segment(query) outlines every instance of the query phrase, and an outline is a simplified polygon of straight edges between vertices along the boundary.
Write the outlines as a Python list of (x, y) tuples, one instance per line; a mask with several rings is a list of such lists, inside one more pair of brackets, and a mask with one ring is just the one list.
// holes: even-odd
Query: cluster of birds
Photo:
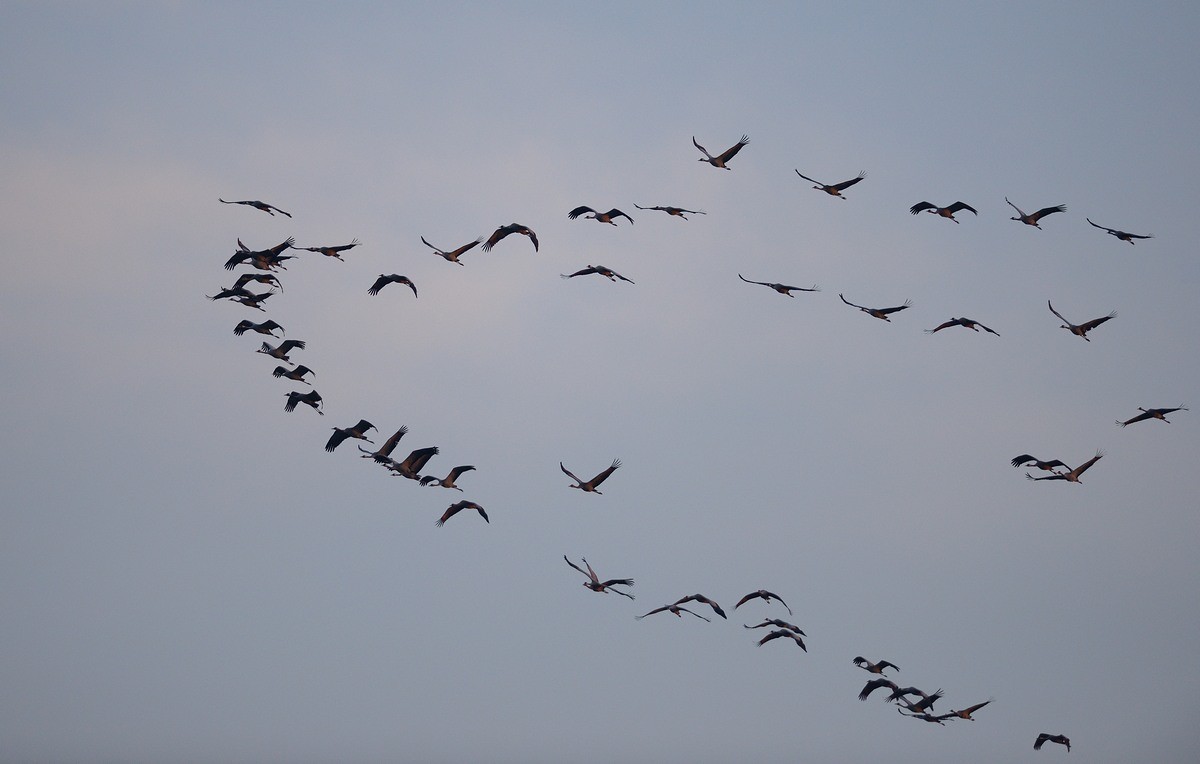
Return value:
[[(972, 714), (991, 703), (991, 699), (965, 708), (938, 715), (931, 714), (934, 704), (945, 695), (941, 688), (932, 693), (927, 693), (916, 687), (901, 687), (882, 674), (889, 668), (899, 672), (899, 667), (885, 659), (875, 663), (860, 656), (856, 656), (851, 662), (878, 677), (868, 681), (858, 695), (859, 701), (864, 701), (876, 690), (883, 687), (892, 691), (884, 700), (900, 704), (904, 707), (896, 709), (903, 715), (929, 722), (943, 725), (946, 719), (961, 719), (974, 721)], [(919, 699), (915, 701), (909, 700), (909, 695)]]
[[(265, 301), (283, 288), (277, 274), (297, 255), (284, 253), (306, 251), (341, 260), (344, 253), (360, 245), (358, 238), (341, 246), (297, 247), (292, 237), (264, 250), (251, 250), (238, 238), (236, 251), (224, 264), (228, 271), (244, 265), (257, 272), (241, 273), (233, 286), (219, 290), (210, 300), (227, 299), (265, 313)], [(883, 674), (886, 669), (900, 670), (886, 659), (875, 663), (857, 655), (852, 663), (879, 677), (868, 681), (859, 694), (862, 701), (882, 687), (891, 691), (885, 700), (898, 704), (900, 714), (939, 725), (950, 719), (974, 720), (972, 714), (991, 703), (991, 699), (962, 709), (934, 715), (933, 705), (944, 696), (941, 689), (929, 694), (915, 687), (901, 687)], [(422, 474), (429, 460), (440, 452), (438, 447), (420, 447), (398, 462), (391, 455), (409, 428), (402, 426), (373, 452), (358, 445), (362, 458), (368, 458), (398, 476), (413, 480), (421, 486), (463, 490), (457, 483), (464, 473), (477, 469), (472, 465), (455, 466), (445, 477)], [(283, 363), (274, 368), (273, 376), (308, 385), (310, 390), (286, 393), (285, 411), (291, 412), (302, 403), (324, 416), (324, 401), (306, 377), (316, 375), (308, 366), (292, 363), (290, 353), (306, 348), (304, 340), (286, 339), (275, 346), (265, 340), (257, 351)], [(526, 236), (537, 253), (540, 245), (536, 231), (516, 221), (451, 250), (441, 249), (420, 236), (420, 241), (445, 260), (463, 267), (462, 257), (477, 247), (487, 253), (511, 234)], [(1013, 467), (1029, 466), (1051, 474), (1041, 477), (1025, 474), (1031, 480), (1059, 480), (1080, 483), (1080, 476), (1105, 454), (1100, 451), (1074, 469), (1058, 459), (1043, 461), (1025, 453), (1010, 460)], [(724, 621), (729, 618), (717, 601), (697, 592), (634, 617), (639, 620), (664, 611), (682, 619), (684, 613), (709, 623), (711, 617), (684, 606), (691, 602), (707, 607)], [(581, 567), (564, 555), (564, 562), (586, 577), (585, 587), (597, 593), (614, 592), (633, 601), (633, 578), (600, 579), (585, 557)], [(806, 632), (786, 621), (773, 617), (754, 625), (744, 624), (745, 629), (771, 628), (757, 644), (789, 638), (807, 654)], [(367, 419), (347, 427), (334, 427), (324, 449), (333, 453), (345, 440), (356, 439), (374, 445), (367, 433), (378, 428)], [(620, 217), (634, 225), (633, 217), (615, 207), (603, 212), (583, 204), (567, 212), (569, 220), (588, 219), (617, 227)], [(960, 223), (955, 214), (966, 211), (978, 216), (976, 208), (960, 200), (942, 207), (924, 200), (909, 207), (913, 216), (925, 212)], [(599, 488), (622, 464), (616, 459), (589, 480), (582, 480), (560, 461), (560, 470), (574, 481), (569, 487), (600, 495)], [(747, 135), (720, 154), (712, 154), (692, 137), (692, 144), (704, 155), (697, 160), (728, 171), (730, 162), (749, 142)], [(1065, 329), (1089, 342), (1088, 333), (1117, 316), (1116, 312), (1079, 324), (1072, 324), (1048, 302), (1048, 308)], [(865, 172), (842, 182), (825, 184), (796, 171), (797, 175), (825, 194), (845, 200), (845, 192), (868, 177)], [(236, 336), (252, 331), (278, 340), (286, 334), (282, 325), (269, 319), (259, 323), (244, 319), (233, 328)], [(1040, 229), (1044, 218), (1067, 211), (1064, 205), (1046, 207), (1027, 214), (1005, 197), (1005, 201), (1018, 214), (1010, 219)], [(893, 307), (871, 307), (854, 303), (839, 293), (842, 303), (885, 322), (912, 306), (911, 299)], [(417, 298), (417, 287), (406, 275), (381, 273), (366, 291), (373, 297), (389, 284), (407, 285)], [(925, 332), (931, 334), (957, 326), (1000, 336), (995, 330), (971, 318), (954, 317)], [(465, 499), (450, 505), (436, 522), (438, 527), (463, 510), (474, 510), (489, 524), (489, 515), (480, 504)], [(764, 286), (792, 298), (795, 292), (820, 292), (820, 286), (803, 287), (749, 279), (738, 272), (738, 278), (747, 283)], [(567, 279), (595, 274), (614, 281), (634, 282), (605, 265), (592, 265), (561, 277)], [(1122, 427), (1152, 418), (1167, 421), (1164, 415), (1188, 409), (1183, 405), (1173, 408), (1140, 408), (1141, 414), (1119, 423)], [(639, 210), (658, 211), (684, 220), (706, 212), (673, 206), (633, 206)], [(761, 588), (740, 598), (734, 610), (751, 600), (778, 601), (792, 617), (792, 609), (777, 595)], [(1088, 224), (1130, 244), (1153, 237), (1098, 225), (1087, 218)], [(230, 201), (219, 199), (221, 203), (246, 205), (273, 215), (293, 216), (275, 206), (256, 200)], [(1061, 744), (1070, 750), (1070, 741), (1065, 735), (1041, 733), (1033, 746), (1039, 750), (1046, 741)], [(269, 286), (269, 292), (251, 292), (251, 282)]]

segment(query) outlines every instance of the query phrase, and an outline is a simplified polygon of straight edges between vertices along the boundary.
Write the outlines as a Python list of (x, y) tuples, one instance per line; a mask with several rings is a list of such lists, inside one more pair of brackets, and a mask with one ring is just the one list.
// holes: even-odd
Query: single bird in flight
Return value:
[(1042, 733), (1038, 735), (1033, 746), (1035, 750), (1040, 750), (1044, 743), (1049, 742), (1060, 744), (1065, 746), (1068, 752), (1070, 752), (1071, 743), (1069, 738), (1062, 734), (1056, 734)]
[(636, 283), (609, 268), (602, 265), (589, 265), (585, 268), (571, 274), (559, 274), (562, 278), (567, 279), (585, 275), (596, 274), (602, 275), (615, 283), (616, 278), (632, 284)]
[(772, 283), (749, 280), (745, 278), (739, 273), (738, 275), (740, 279), (747, 283), (766, 286), (781, 294), (794, 298), (790, 291), (797, 291), (816, 292), (821, 291), (819, 286), (815, 285), (811, 288), (805, 288), (777, 283)]
[(304, 393), (294, 392), (286, 394), (285, 412), (292, 412), (298, 403), (303, 403), (313, 408), (319, 415), (325, 415), (321, 409), (322, 403), (322, 398), (315, 390)]
[(475, 509), (485, 521), (490, 525), (490, 520), (486, 512), (482, 506), (472, 501), (462, 500), (449, 506), (440, 518), (436, 521), (435, 525), (439, 527), (443, 526), (445, 522), (459, 512), (465, 509)]
[(389, 275), (381, 274), (367, 291), (371, 295), (377, 295), (382, 288), (391, 283), (397, 283), (406, 285), (410, 287), (414, 293), (414, 297), (417, 297), (417, 289), (414, 284), (408, 277), (397, 274), (391, 274)]
[(435, 485), (441, 487), (462, 491), (455, 481), (465, 472), (477, 469), (471, 465), (463, 465), (454, 467), (445, 478), (438, 478), (434, 476), (425, 476), (421, 478), (420, 483), (423, 486), (428, 486)]
[(313, 247), (294, 247), (295, 249), (308, 251), (322, 254), (328, 257), (336, 258), (344, 262), (340, 254), (342, 252), (357, 246), (361, 243), (356, 237), (350, 244), (337, 246)]
[(762, 589), (750, 593), (741, 598), (734, 607), (735, 609), (751, 599), (760, 598), (768, 603), (773, 599), (778, 601), (784, 605), (790, 615), (794, 615), (789, 606), (777, 595)]
[(588, 562), (582, 557), (582, 561), (586, 567), (586, 571), (573, 563), (564, 555), (563, 559), (573, 568), (588, 577), (589, 581), (582, 584), (596, 593), (611, 591), (634, 600), (634, 595), (611, 587), (618, 586), (634, 586), (634, 579), (612, 579), (601, 582)]
[(343, 428), (333, 427), (333, 433), (328, 440), (325, 449), (328, 452), (332, 452), (344, 441), (349, 438), (353, 438), (360, 439), (373, 444), (373, 441), (367, 438), (365, 434), (369, 429), (377, 429), (374, 425), (364, 419), (360, 419), (358, 423), (348, 428)]
[(1154, 238), (1154, 235), (1139, 235), (1130, 233), (1116, 229), (1109, 228), (1096, 224), (1088, 218), (1085, 218), (1090, 225), (1105, 231), (1119, 240), (1126, 241), (1131, 244), (1135, 244), (1134, 239), (1145, 239)]
[(587, 481), (583, 481), (565, 467), (560, 460), (560, 469), (568, 476), (577, 483), (568, 487), (577, 488), (583, 491), (603, 495), (597, 488), (621, 465), (620, 459), (614, 459), (610, 466), (599, 473), (594, 477)]
[(704, 154), (704, 157), (698, 159), (698, 161), (705, 161), (715, 167), (730, 170), (726, 163), (734, 157), (749, 141), (747, 136), (743, 135), (740, 141), (731, 147), (715, 157), (709, 153), (706, 149), (697, 142), (694, 135), (692, 139), (694, 146)]
[(1011, 220), (1018, 221), (1036, 227), (1040, 229), (1039, 220), (1048, 215), (1066, 211), (1066, 205), (1060, 205), (1044, 208), (1028, 215), (1005, 197), (1005, 201), (1017, 211), (1019, 217), (1012, 217)]
[(685, 220), (688, 219), (685, 214), (707, 214), (702, 211), (696, 211), (670, 206), (663, 206), (643, 207), (634, 203), (635, 208), (643, 210), (662, 211), (672, 216), (678, 216)]
[(856, 656), (851, 662), (871, 673), (882, 674), (885, 669), (889, 667), (899, 671), (898, 666), (886, 660), (882, 660), (878, 663), (874, 663), (860, 656)]
[(939, 207), (926, 201), (922, 201), (914, 205), (910, 208), (910, 213), (916, 215), (926, 210), (933, 214), (949, 219), (956, 223), (961, 222), (954, 218), (954, 214), (965, 209), (977, 215), (977, 211), (969, 205), (961, 201), (958, 201), (946, 207)]
[(998, 333), (986, 326), (974, 320), (968, 318), (952, 318), (931, 330), (923, 330), (927, 333), (932, 334), (944, 329), (956, 326), (962, 326), (978, 332), (980, 328), (999, 337)]
[(912, 306), (911, 300), (907, 300), (904, 304), (899, 306), (886, 308), (870, 308), (852, 303), (845, 299), (844, 295), (839, 292), (839, 296), (844, 303), (861, 311), (873, 317), (886, 321), (890, 323), (889, 315), (906, 309)]
[(459, 259), (460, 256), (482, 242), (483, 238), (481, 237), (452, 251), (446, 251), (434, 246), (422, 237), (421, 238), (422, 243), (429, 247), (438, 255), (449, 261), (460, 265), (464, 265)]
[(494, 245), (504, 238), (511, 234), (516, 233), (528, 236), (537, 252), (539, 245), (537, 237), (533, 230), (524, 225), (516, 223), (498, 227), (484, 243), (482, 247), (483, 251), (490, 251)]
[(601, 223), (608, 223), (615, 226), (614, 217), (625, 217), (631, 224), (634, 223), (633, 219), (623, 212), (618, 209), (614, 208), (602, 213), (595, 210), (587, 206), (579, 206), (572, 210), (568, 214), (568, 218), (573, 220), (586, 213), (593, 213), (585, 217), (588, 219), (593, 219)]
[(806, 180), (815, 184), (814, 189), (823, 191), (832, 196), (838, 197), (842, 199), (846, 198), (840, 193), (844, 190), (858, 183), (866, 177), (866, 173), (862, 172), (855, 178), (835, 184), (827, 185), (801, 174), (797, 168), (795, 171), (798, 176)]
[(1090, 339), (1086, 336), (1089, 331), (1117, 316), (1115, 311), (1105, 316), (1091, 320), (1079, 325), (1074, 325), (1054, 309), (1050, 301), (1048, 299), (1048, 306), (1051, 312), (1057, 317), (1065, 323), (1060, 327), (1067, 329), (1072, 333), (1090, 342)]
[(1124, 421), (1116, 421), (1120, 426), (1125, 427), (1133, 423), (1150, 419), (1152, 418), (1161, 420), (1169, 424), (1169, 420), (1165, 420), (1165, 415), (1174, 412), (1182, 410), (1187, 411), (1188, 407), (1180, 405), (1180, 407), (1170, 408), (1155, 408), (1147, 409), (1140, 407), (1139, 408), (1143, 413)]
[(237, 204), (250, 206), (265, 212), (272, 216), (277, 212), (290, 218), (292, 217), (290, 214), (272, 205), (256, 200), (228, 201), (219, 198), (219, 202), (230, 204)]

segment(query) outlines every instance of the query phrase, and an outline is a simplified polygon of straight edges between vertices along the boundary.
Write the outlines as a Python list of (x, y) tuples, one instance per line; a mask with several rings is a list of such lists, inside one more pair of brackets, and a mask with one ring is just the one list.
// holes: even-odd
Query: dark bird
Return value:
[(395, 274), (385, 275), (381, 273), (371, 287), (367, 290), (369, 295), (377, 295), (382, 288), (390, 283), (397, 283), (404, 284), (410, 287), (417, 298), (417, 289), (412, 281), (406, 276)]
[(588, 265), (588, 267), (571, 274), (559, 274), (562, 278), (566, 279), (584, 275), (597, 274), (604, 276), (615, 283), (615, 279), (620, 279), (629, 283), (633, 284), (632, 280), (625, 277), (605, 266), (601, 265)]
[(772, 599), (777, 600), (784, 605), (791, 616), (793, 614), (789, 606), (777, 595), (762, 589), (750, 593), (741, 598), (734, 607), (735, 609), (751, 599), (760, 598), (769, 603)]
[(306, 384), (312, 384), (303, 379), (304, 375), (309, 373), (316, 374), (309, 367), (302, 365), (297, 365), (294, 369), (289, 370), (282, 366), (277, 366), (273, 372), (273, 376), (277, 378), (286, 378), (295, 381), (299, 381)]
[(358, 246), (361, 242), (355, 237), (350, 244), (337, 246), (311, 247), (295, 247), (296, 249), (319, 253), (323, 255), (344, 261), (340, 253)]
[(230, 204), (237, 204), (250, 206), (274, 216), (274, 211), (291, 218), (290, 214), (272, 205), (256, 200), (228, 201), (219, 198), (219, 202)]
[(421, 477), (419, 472), (433, 455), (437, 455), (440, 451), (438, 447), (425, 447), (412, 451), (401, 463), (389, 459), (386, 463), (387, 467), (397, 475), (413, 480), (419, 481)]
[(1091, 225), (1104, 231), (1122, 241), (1126, 241), (1132, 245), (1135, 239), (1143, 239), (1154, 238), (1154, 235), (1138, 235), (1115, 229), (1109, 228), (1096, 224), (1088, 218), (1085, 218)]
[(394, 463), (390, 457), (392, 452), (400, 440), (408, 431), (407, 426), (401, 426), (398, 430), (381, 445), (376, 451), (372, 452), (366, 450), (359, 446), (359, 450), (363, 452), (362, 458), (372, 458), (375, 462), (387, 466)]
[(583, 481), (571, 472), (560, 462), (560, 469), (568, 476), (577, 483), (568, 487), (577, 488), (585, 492), (589, 492), (603, 495), (596, 488), (601, 484), (618, 468), (622, 465), (619, 459), (614, 459), (610, 466), (588, 481)]
[(643, 210), (662, 211), (672, 216), (678, 216), (685, 220), (688, 219), (685, 214), (707, 214), (702, 211), (696, 211), (670, 206), (662, 206), (644, 207), (640, 206), (635, 203), (634, 206), (639, 209)]
[(624, 217), (632, 223), (634, 223), (633, 219), (625, 213), (615, 208), (611, 209), (607, 212), (599, 212), (587, 206), (580, 206), (575, 208), (568, 213), (568, 218), (573, 220), (586, 213), (592, 213), (585, 218), (588, 219), (593, 219), (601, 223), (608, 223), (615, 226), (614, 217)]
[(727, 167), (726, 163), (734, 157), (749, 141), (747, 136), (743, 135), (740, 141), (722, 153), (714, 157), (702, 146), (697, 142), (694, 136), (692, 140), (695, 147), (701, 151), (705, 155), (697, 161), (705, 161), (715, 167), (726, 169), (732, 169)]
[(777, 283), (760, 282), (746, 279), (739, 273), (738, 275), (740, 279), (747, 283), (766, 286), (781, 294), (794, 297), (790, 291), (797, 291), (816, 292), (820, 291), (819, 286), (815, 285), (811, 288), (805, 288)]
[(858, 183), (866, 177), (866, 173), (862, 172), (855, 178), (835, 184), (829, 185), (821, 183), (800, 173), (797, 168), (796, 174), (805, 180), (814, 183), (814, 189), (823, 191), (830, 195), (845, 199), (840, 192)]
[(1050, 301), (1048, 299), (1048, 306), (1051, 312), (1057, 317), (1065, 323), (1060, 328), (1066, 328), (1073, 334), (1077, 335), (1090, 342), (1090, 339), (1086, 336), (1089, 331), (1117, 316), (1115, 311), (1105, 316), (1091, 320), (1079, 325), (1074, 325), (1054, 309)]
[[(915, 703), (908, 701), (906, 697), (902, 694), (896, 698), (907, 710), (914, 714), (919, 714), (926, 713), (931, 710), (935, 702), (943, 697), (944, 691), (939, 689), (932, 694), (927, 695), (921, 692), (921, 699)], [(893, 691), (893, 697), (897, 693)], [(914, 688), (905, 688), (908, 689), (916, 689)]]
[(1060, 205), (1041, 209), (1031, 214), (1027, 215), (1014, 204), (1005, 197), (1005, 201), (1017, 211), (1019, 217), (1012, 217), (1011, 220), (1018, 221), (1036, 227), (1040, 229), (1039, 221), (1044, 217), (1051, 214), (1063, 212), (1066, 210), (1066, 205)]
[(767, 642), (779, 638), (787, 638), (791, 639), (802, 649), (807, 653), (807, 649), (800, 635), (788, 629), (779, 629), (769, 633), (759, 640), (758, 645), (761, 646)]
[(265, 250), (251, 250), (239, 239), (237, 240), (238, 248), (233, 255), (224, 264), (225, 269), (232, 270), (241, 263), (248, 263), (254, 268), (265, 271), (277, 268), (286, 269), (282, 264), (282, 260), (293, 259), (293, 256), (282, 255), (282, 253), (294, 245), (294, 238), (290, 237), (286, 240), (275, 246)]
[(472, 501), (462, 500), (449, 506), (442, 516), (437, 520), (435, 524), (440, 527), (450, 518), (459, 512), (465, 509), (472, 509), (477, 510), (480, 515), (490, 525), (490, 521), (487, 514), (482, 506)]
[(803, 636), (807, 636), (803, 631), (796, 626), (780, 619), (767, 619), (759, 624), (752, 626), (743, 624), (745, 629), (754, 629), (772, 626), (779, 628), (787, 629)]
[(972, 714), (990, 703), (992, 699), (988, 700), (961, 710), (951, 710), (945, 717), (954, 717), (974, 721)]
[(884, 677), (881, 677), (868, 681), (858, 695), (859, 701), (864, 701), (877, 689), (884, 687), (890, 688), (893, 692), (901, 689), (892, 681)]
[(986, 326), (974, 320), (968, 318), (952, 318), (931, 330), (923, 330), (927, 333), (932, 334), (944, 329), (956, 326), (962, 326), (978, 332), (980, 328), (999, 337), (998, 333)]
[(924, 712), (918, 713), (906, 713), (901, 709), (897, 709), (902, 715), (912, 718), (916, 718), (927, 722), (936, 723), (945, 727), (944, 720), (948, 718), (952, 718), (953, 714), (945, 714), (937, 716)]
[(612, 579), (601, 582), (588, 562), (582, 557), (582, 561), (586, 567), (586, 571), (573, 563), (564, 555), (564, 560), (573, 568), (589, 578), (583, 585), (595, 592), (604, 592), (611, 591), (627, 597), (633, 600), (634, 596), (624, 591), (612, 588), (617, 585), (624, 586), (634, 586), (634, 579)]
[(1068, 472), (1061, 473), (1057, 473), (1042, 477), (1035, 477), (1026, 472), (1026, 477), (1030, 480), (1062, 480), (1075, 483), (1081, 483), (1080, 476), (1104, 455), (1104, 451), (1097, 451), (1094, 457), (1081, 465)]
[(446, 251), (434, 246), (422, 237), (421, 238), (422, 243), (429, 247), (438, 255), (449, 261), (461, 265), (465, 265), (458, 260), (461, 255), (473, 248), (483, 241), (482, 237), (451, 251)]
[(455, 481), (465, 472), (477, 469), (471, 465), (464, 465), (454, 467), (445, 478), (440, 479), (434, 476), (425, 476), (421, 478), (420, 484), (424, 486), (436, 485), (440, 487), (463, 491), (456, 485)]
[(493, 246), (501, 240), (510, 234), (517, 233), (528, 236), (533, 244), (536, 253), (538, 250), (538, 240), (534, 231), (526, 226), (516, 223), (498, 227), (484, 243), (482, 247), (483, 251), (490, 251)]
[(695, 601), (710, 606), (714, 612), (722, 618), (727, 620), (727, 616), (718, 603), (708, 598), (701, 594), (693, 594), (675, 601), (674, 605), (680, 605), (689, 602)]
[(861, 656), (857, 656), (851, 661), (856, 665), (871, 673), (882, 674), (885, 669), (889, 667), (899, 671), (898, 666), (886, 660), (882, 660), (878, 663), (874, 663), (866, 659)]
[(1031, 464), (1034, 467), (1045, 471), (1054, 472), (1056, 467), (1061, 467), (1069, 471), (1069, 466), (1057, 459), (1048, 461), (1039, 460), (1029, 454), (1022, 454), (1012, 459), (1011, 463), (1013, 467), (1018, 467)]
[(274, 289), (267, 292), (258, 294), (248, 292), (231, 297), (230, 299), (243, 305), (265, 312), (265, 308), (261, 304), (274, 294)]
[(328, 441), (325, 447), (326, 452), (332, 452), (344, 441), (349, 438), (353, 438), (360, 439), (373, 444), (373, 441), (367, 438), (365, 434), (369, 429), (378, 429), (365, 419), (361, 419), (357, 424), (347, 428), (343, 428), (333, 427), (333, 432)]
[(977, 211), (969, 205), (961, 201), (957, 201), (947, 207), (939, 207), (926, 201), (922, 201), (914, 205), (910, 209), (910, 213), (916, 215), (923, 210), (927, 210), (931, 213), (951, 220), (956, 223), (961, 222), (954, 218), (954, 214), (965, 209), (977, 215)]
[(242, 335), (247, 331), (253, 331), (265, 335), (275, 337), (272, 332), (277, 329), (281, 331), (282, 335), (286, 333), (281, 325), (272, 320), (268, 320), (257, 324), (248, 320), (242, 320), (234, 328), (233, 333), (238, 336)]
[(1040, 733), (1033, 746), (1035, 750), (1040, 750), (1044, 743), (1049, 742), (1060, 744), (1065, 746), (1068, 752), (1070, 752), (1070, 739), (1066, 736), (1062, 734), (1053, 735), (1048, 733)]
[(670, 604), (652, 610), (642, 615), (635, 616), (635, 619), (640, 619), (653, 614), (666, 611), (671, 613), (680, 618), (684, 612), (691, 614), (707, 622), (711, 622), (709, 618), (682, 607), (678, 603)]
[(909, 695), (919, 696), (923, 698), (928, 698), (927, 694), (918, 688), (914, 687), (904, 687), (906, 688), (895, 687), (890, 695), (885, 699), (889, 702), (894, 702), (904, 700)]
[(211, 300), (215, 300), (238, 297), (251, 294), (245, 287), (251, 281), (268, 284), (282, 291), (282, 287), (279, 281), (274, 275), (269, 273), (259, 274), (244, 273), (240, 275), (233, 287), (223, 288), (215, 295), (206, 297)]
[(315, 390), (304, 393), (294, 392), (286, 394), (285, 412), (292, 412), (298, 403), (303, 403), (312, 407), (318, 414), (325, 415), (321, 409), (322, 405), (322, 398)]
[(265, 342), (262, 343), (262, 347), (255, 351), (289, 363), (291, 362), (287, 354), (293, 349), (304, 349), (306, 345), (305, 341), (295, 340), (285, 340), (278, 346), (273, 346)]
[(846, 304), (879, 319), (890, 322), (889, 315), (906, 309), (912, 306), (911, 300), (906, 301), (903, 305), (886, 308), (870, 308), (852, 303), (845, 299), (843, 294), (839, 293), (840, 299)]
[(1120, 426), (1124, 427), (1137, 422), (1147, 420), (1152, 418), (1161, 420), (1169, 424), (1170, 422), (1165, 419), (1165, 415), (1173, 412), (1182, 410), (1187, 411), (1188, 407), (1182, 406), (1174, 408), (1157, 408), (1147, 409), (1140, 407), (1139, 408), (1143, 413), (1124, 421), (1116, 421)]

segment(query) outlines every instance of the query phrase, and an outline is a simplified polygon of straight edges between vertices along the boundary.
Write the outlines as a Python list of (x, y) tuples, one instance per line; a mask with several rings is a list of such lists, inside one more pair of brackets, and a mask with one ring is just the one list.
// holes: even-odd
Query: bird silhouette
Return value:
[(823, 184), (802, 174), (796, 168), (795, 173), (805, 180), (814, 183), (814, 189), (823, 191), (828, 194), (843, 199), (845, 199), (841, 192), (846, 189), (858, 183), (866, 177), (866, 172), (861, 172), (857, 177), (835, 184)]
[(961, 201), (958, 201), (946, 207), (939, 207), (927, 201), (923, 201), (913, 205), (910, 209), (910, 213), (916, 215), (923, 211), (928, 211), (933, 214), (949, 219), (956, 223), (961, 222), (954, 218), (954, 214), (964, 209), (978, 215), (977, 211), (969, 205)]
[(698, 159), (698, 161), (705, 161), (716, 168), (731, 169), (725, 164), (730, 160), (749, 142), (748, 136), (743, 135), (740, 141), (717, 156), (712, 155), (692, 137), (692, 141), (695, 147), (703, 153), (704, 157)]

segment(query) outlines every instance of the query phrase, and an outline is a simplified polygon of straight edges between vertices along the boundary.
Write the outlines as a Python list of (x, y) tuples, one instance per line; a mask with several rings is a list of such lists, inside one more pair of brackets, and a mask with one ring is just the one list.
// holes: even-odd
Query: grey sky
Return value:
[[(8, 275), (0, 284), (0, 363), (6, 395), (0, 488), (0, 759), (7, 761), (666, 761), (1016, 762), (1065, 754), (1031, 749), (1038, 732), (1066, 733), (1083, 762), (1195, 762), (1200, 508), (1200, 365), (1191, 321), (1197, 297), (1197, 7), (1193, 4), (761, 4), (747, 10), (721, 4), (79, 4), (8, 3), (0, 36), (0, 227)], [(341, 261), (300, 252), (264, 313), (203, 298), (237, 278), (221, 267), (239, 238), (257, 250), (294, 236), (302, 247), (363, 241)], [(377, 442), (407, 424), (398, 452), (437, 444), (429, 474), (472, 463), (459, 492), (416, 486), (356, 457), (353, 440), (325, 454), (330, 429), (362, 418), (379, 426)], [(899, 664), (897, 682), (946, 691), (939, 712), (994, 698), (973, 723), (922, 724), (856, 695), (870, 675), (850, 664), (856, 654)], [(272, 378), (257, 335), (232, 336), (236, 322), (270, 316), (309, 346), (292, 359), (313, 368), (328, 414), (283, 411), (284, 394), (304, 386)], [(1028, 481), (1007, 462), (1020, 452), (1076, 464), (1105, 449), (1081, 485)], [(786, 611), (738, 597), (764, 587), (793, 607), (810, 652), (741, 628)], [(515, 220), (538, 231), (539, 253), (520, 235), (447, 264), (419, 242), (453, 248)], [(729, 621), (632, 617), (697, 591), (723, 604)], [(587, 557), (602, 577), (633, 577), (636, 602), (586, 591), (563, 557)], [(559, 461), (586, 479), (616, 458), (624, 463), (596, 496), (570, 490)], [(959, 225), (907, 210), (920, 200), (973, 204)], [(1005, 195), (1026, 210), (1066, 203), (1039, 231), (1011, 221)], [(728, 172), (698, 162), (691, 136), (716, 153), (750, 135)], [(1085, 342), (1059, 328), (1045, 301), (1076, 323), (1118, 311)], [(1121, 429), (1112, 424), (1144, 407), (1186, 404), (1194, 410)], [(868, 173), (841, 201), (814, 191), (793, 170), (829, 183)], [(566, 216), (579, 204), (630, 213), (616, 228)], [(885, 324), (841, 304), (838, 293), (862, 305), (914, 305)], [(558, 276), (591, 264), (610, 266), (637, 284)], [(485, 505), (492, 523), (465, 511), (437, 529), (433, 521), (461, 497)], [(954, 315), (978, 319), (1002, 336), (957, 329), (923, 334)], [(823, 288), (788, 299), (736, 277)], [(365, 294), (378, 273), (409, 275), (421, 298), (398, 286)], [(260, 198), (292, 213), (292, 220), (216, 201)], [(1157, 237), (1129, 247), (1084, 220)], [(706, 210), (687, 222), (633, 204)]]

